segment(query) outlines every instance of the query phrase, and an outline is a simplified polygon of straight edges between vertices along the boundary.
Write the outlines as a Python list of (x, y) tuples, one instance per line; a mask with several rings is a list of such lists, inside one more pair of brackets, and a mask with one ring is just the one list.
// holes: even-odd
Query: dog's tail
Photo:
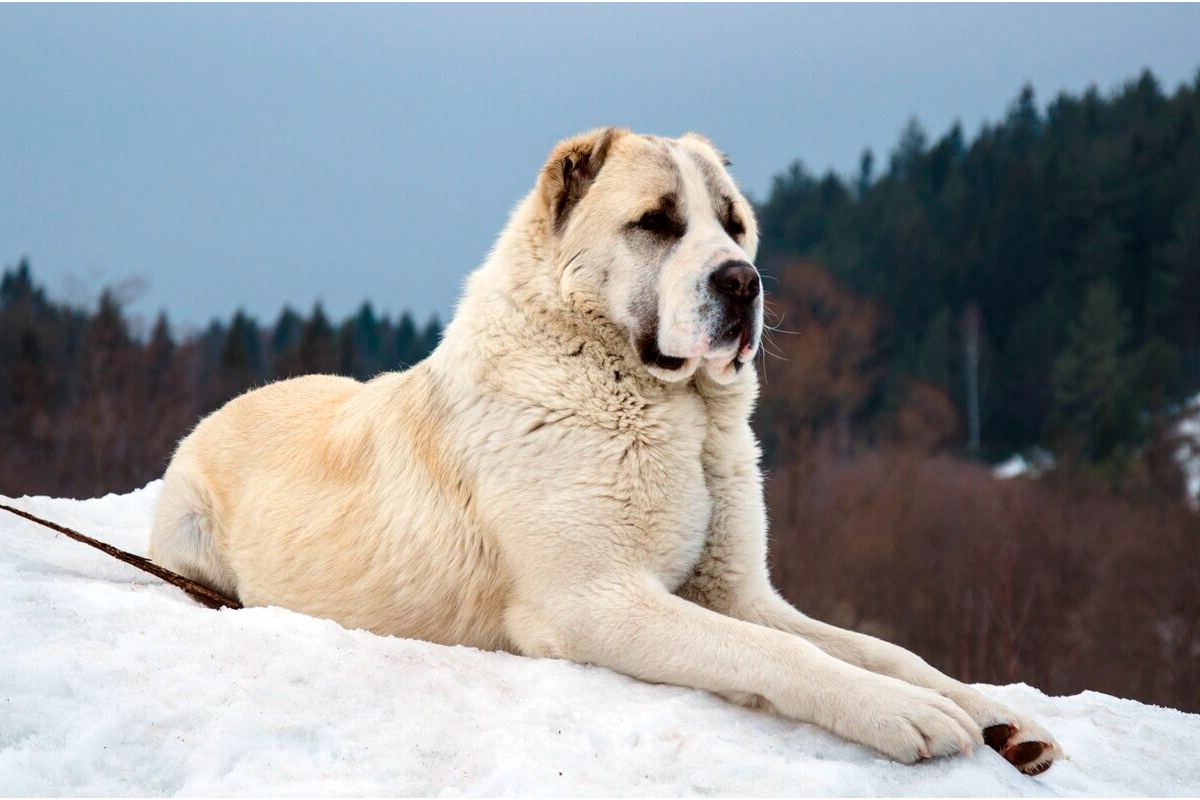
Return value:
[(201, 482), (193, 479), (176, 463), (172, 463), (164, 476), (163, 488), (157, 506), (150, 540), (149, 555), (154, 563), (216, 590), (230, 597), (238, 597), (236, 577), (220, 554), (215, 536), (213, 508), (207, 494), (201, 487)]

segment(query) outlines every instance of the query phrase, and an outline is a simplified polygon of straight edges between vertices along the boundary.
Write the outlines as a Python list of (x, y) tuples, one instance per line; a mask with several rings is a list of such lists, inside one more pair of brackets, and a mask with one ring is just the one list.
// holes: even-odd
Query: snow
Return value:
[(1007, 460), (993, 467), (993, 475), (998, 478), (1003, 479), (1010, 479), (1028, 474), (1031, 470), (1031, 466), (1021, 454), (1015, 454)]
[[(215, 611), (202, 607), (175, 588), (42, 527), (0, 511), (0, 622), (4, 654), (0, 677), (0, 795), (884, 795), (1059, 796), (1200, 794), (1200, 716), (1089, 692), (1071, 697), (1048, 697), (1028, 685), (980, 686), (982, 692), (1041, 719), (1071, 756), (1037, 778), (1023, 777), (990, 750), (911, 766), (899, 765), (819, 729), (728, 704), (701, 691), (646, 684), (600, 668), (376, 636), (275, 608)], [(157, 482), (130, 494), (83, 501), (40, 498), (1, 500), (134, 552), (144, 553)]]
[(997, 479), (1007, 480), (1019, 477), (1037, 478), (1057, 466), (1053, 454), (1041, 448), (1034, 446), (1025, 454), (1017, 453), (1005, 461), (992, 467), (992, 473)]
[(1193, 509), (1200, 509), (1200, 393), (1185, 404), (1184, 410), (1176, 429), (1180, 442), (1176, 452), (1176, 457), (1184, 478), (1186, 495)]

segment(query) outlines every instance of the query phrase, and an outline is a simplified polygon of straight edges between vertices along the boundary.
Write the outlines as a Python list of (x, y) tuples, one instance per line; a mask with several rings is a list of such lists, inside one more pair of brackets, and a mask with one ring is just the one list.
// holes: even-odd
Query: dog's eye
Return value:
[(740, 218), (735, 211), (732, 199), (726, 197), (725, 202), (725, 211), (722, 222), (725, 232), (732, 238), (736, 239), (745, 233), (745, 228)]
[(635, 224), (638, 229), (661, 237), (680, 238), (684, 232), (684, 226), (675, 219), (663, 211), (654, 211), (644, 214)]

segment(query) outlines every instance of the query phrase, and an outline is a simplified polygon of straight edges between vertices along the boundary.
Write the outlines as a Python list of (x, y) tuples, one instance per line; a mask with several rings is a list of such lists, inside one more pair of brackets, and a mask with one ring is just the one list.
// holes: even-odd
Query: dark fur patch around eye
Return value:
[(630, 224), (631, 228), (663, 240), (672, 240), (682, 238), (686, 231), (686, 223), (679, 215), (674, 197), (662, 197), (657, 207), (645, 212), (635, 221)]
[(740, 241), (746, 232), (745, 223), (736, 210), (734, 202), (725, 185), (728, 181), (708, 158), (692, 150), (690, 154), (693, 163), (699, 170), (703, 177), (713, 204), (713, 209), (724, 229), (730, 237)]
[(682, 222), (661, 211), (656, 211), (645, 214), (637, 221), (636, 226), (639, 230), (661, 237), (678, 238), (682, 237), (686, 229)]
[(733, 202), (731, 198), (725, 198), (725, 208), (722, 217), (722, 225), (727, 234), (732, 238), (737, 239), (745, 234), (745, 226), (735, 210)]

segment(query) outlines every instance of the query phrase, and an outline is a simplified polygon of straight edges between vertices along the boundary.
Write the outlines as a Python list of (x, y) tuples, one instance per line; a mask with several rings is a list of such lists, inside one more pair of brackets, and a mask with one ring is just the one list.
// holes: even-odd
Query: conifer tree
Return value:
[(314, 307), (312, 314), (305, 324), (299, 346), (299, 361), (303, 374), (327, 374), (335, 371), (335, 355), (336, 351), (332, 327), (319, 301)]
[(1069, 450), (1092, 462), (1101, 462), (1110, 457), (1131, 438), (1133, 425), (1127, 381), (1123, 369), (1122, 352), (1128, 337), (1128, 314), (1121, 309), (1116, 292), (1108, 281), (1102, 279), (1089, 287), (1077, 320), (1069, 327), (1067, 347), (1054, 363), (1052, 386), (1055, 407), (1051, 421), (1052, 429)]

